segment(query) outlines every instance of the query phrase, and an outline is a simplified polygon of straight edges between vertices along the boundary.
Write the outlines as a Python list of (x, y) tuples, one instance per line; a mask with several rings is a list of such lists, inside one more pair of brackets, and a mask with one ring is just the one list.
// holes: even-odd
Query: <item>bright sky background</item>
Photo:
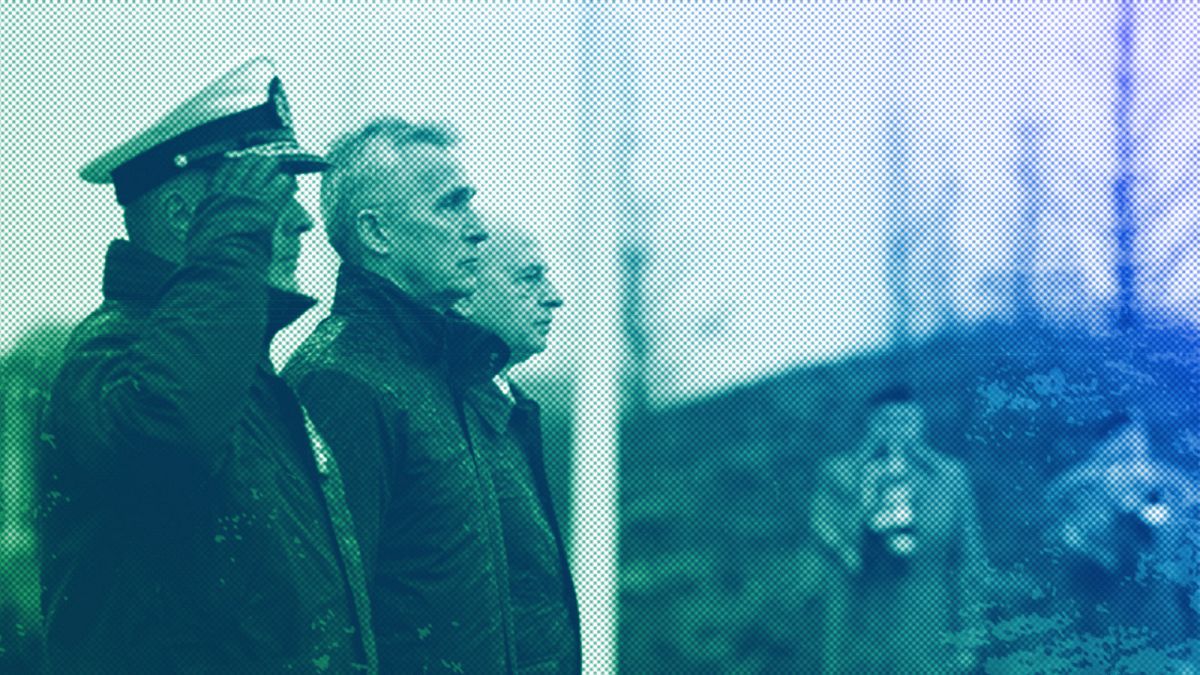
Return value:
[[(953, 284), (955, 301), (967, 317), (997, 312), (980, 285), (1007, 264), (1018, 200), (1013, 173), (1018, 121), (1031, 119), (1047, 129), (1047, 172), (1056, 204), (1039, 268), (1080, 268), (1088, 294), (1110, 294), (1106, 181), (1110, 178), (1114, 2), (1014, 2), (628, 3), (613, 11), (625, 21), (637, 71), (638, 144), (630, 190), (646, 212), (655, 400), (665, 403), (700, 396), (763, 374), (876, 346), (882, 340), (887, 299), (882, 284), (884, 210), (883, 123), (889, 111), (902, 111), (912, 137), (914, 192), (919, 196), (940, 171), (957, 174), (962, 187), (950, 254), (961, 259)], [(576, 234), (577, 7), (566, 3), (294, 3), (78, 4), (24, 3), (1, 9), (0, 203), (6, 216), (0, 226), (1, 349), (34, 320), (51, 316), (78, 319), (98, 303), (103, 248), (123, 232), (110, 189), (82, 184), (75, 173), (86, 161), (150, 122), (214, 77), (256, 53), (270, 54), (281, 67), (301, 139), (321, 149), (342, 129), (380, 113), (451, 122), (464, 133), (464, 157), (480, 189), (479, 206), (518, 216), (542, 235), (568, 301), (588, 278), (588, 242)], [(1192, 164), (1182, 152), (1196, 142), (1192, 81), (1196, 5), (1145, 2), (1144, 111), (1164, 112), (1158, 125), (1145, 124), (1149, 192), (1179, 177)], [(1147, 237), (1147, 256), (1193, 236), (1196, 190), (1187, 190)], [(332, 255), (319, 230), (308, 236), (302, 267), (304, 288), (325, 300), (332, 294)], [(578, 309), (567, 304), (554, 348), (532, 367), (557, 370), (584, 356)], [(1192, 309), (1196, 259), (1163, 292)], [(314, 315), (288, 337), (301, 336), (318, 316)], [(313, 184), (303, 196), (315, 208)]]

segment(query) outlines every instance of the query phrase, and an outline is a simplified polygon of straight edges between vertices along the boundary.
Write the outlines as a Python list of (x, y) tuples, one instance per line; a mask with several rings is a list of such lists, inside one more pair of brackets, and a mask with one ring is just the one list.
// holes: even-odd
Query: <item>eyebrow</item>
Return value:
[(441, 197), (436, 202), (441, 206), (456, 206), (464, 204), (470, 201), (476, 194), (476, 189), (468, 186), (462, 186), (452, 190)]
[(531, 273), (540, 273), (545, 274), (548, 270), (548, 265), (541, 263), (535, 263), (533, 264), (525, 265), (518, 269), (518, 274), (523, 275)]

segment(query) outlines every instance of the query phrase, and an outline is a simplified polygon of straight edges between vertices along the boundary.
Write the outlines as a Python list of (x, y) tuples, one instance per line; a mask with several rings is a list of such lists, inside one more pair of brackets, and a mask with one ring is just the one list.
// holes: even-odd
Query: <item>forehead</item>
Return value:
[(1094, 454), (1123, 454), (1144, 449), (1149, 440), (1144, 429), (1138, 425), (1131, 424), (1120, 428), (1109, 434), (1094, 450)]
[(922, 414), (921, 408), (915, 402), (905, 402), (903, 403), (892, 403), (881, 406), (875, 409), (872, 414), (872, 418), (884, 422), (898, 422), (907, 421), (920, 418)]
[(398, 158), (404, 169), (408, 183), (417, 193), (436, 193), (465, 186), (465, 178), (460, 160), (450, 148), (442, 147), (427, 143), (405, 145), (398, 150)]
[(515, 233), (502, 231), (496, 231), (483, 245), (480, 251), (486, 265), (507, 271), (515, 271), (533, 267), (546, 267), (547, 263), (537, 242), (532, 236), (522, 232)]

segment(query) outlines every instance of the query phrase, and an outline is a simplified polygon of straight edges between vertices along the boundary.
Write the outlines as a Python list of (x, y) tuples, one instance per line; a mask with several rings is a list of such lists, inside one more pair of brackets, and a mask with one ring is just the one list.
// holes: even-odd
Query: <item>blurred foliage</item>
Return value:
[(1134, 634), (1082, 639), (1071, 631), (1072, 617), (1052, 611), (1054, 549), (1045, 545), (1042, 493), (1047, 481), (1090, 451), (1094, 426), (1112, 412), (1134, 406), (1145, 412), (1158, 458), (1194, 472), (1200, 462), (1200, 362), (1194, 333), (1173, 327), (1149, 328), (1133, 334), (1101, 337), (1028, 324), (987, 325), (941, 334), (904, 350), (857, 356), (832, 364), (801, 368), (703, 401), (630, 419), (623, 430), (620, 665), (625, 672), (763, 673), (770, 672), (817, 672), (822, 624), (821, 584), (827, 562), (805, 525), (817, 467), (824, 456), (853, 448), (861, 437), (867, 397), (882, 387), (902, 381), (911, 385), (927, 410), (931, 445), (966, 462), (975, 486), (991, 569), (984, 580), (990, 633), (983, 637), (982, 667), (991, 672), (1151, 672), (1168, 667), (1184, 653), (1154, 653)]
[(37, 420), (60, 362), (69, 331), (65, 325), (49, 324), (31, 330), (18, 341), (0, 361), (0, 491), (0, 672), (9, 673), (33, 672), (40, 646), (40, 582), (37, 559), (37, 541), (33, 512), (36, 495), (35, 439)]

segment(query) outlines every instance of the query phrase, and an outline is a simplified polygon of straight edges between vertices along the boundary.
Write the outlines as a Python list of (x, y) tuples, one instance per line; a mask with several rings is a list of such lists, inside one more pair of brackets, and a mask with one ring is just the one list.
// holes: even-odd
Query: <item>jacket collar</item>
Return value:
[(480, 416), (493, 433), (502, 434), (511, 428), (518, 433), (534, 429), (540, 429), (540, 408), (536, 401), (527, 397), (515, 384), (509, 383), (515, 402), (509, 399), (497, 386), (494, 382), (489, 381), (480, 383), (470, 389), (470, 397), (475, 403), (475, 407)]
[(509, 349), (497, 336), (454, 314), (444, 314), (421, 304), (388, 280), (359, 266), (343, 264), (339, 271), (332, 313), (367, 320), (387, 327), (395, 340), (413, 356), (423, 363), (445, 369), (452, 383), (464, 386), (487, 381), (503, 367), (509, 358)]
[[(148, 308), (156, 304), (161, 297), (169, 280), (178, 268), (174, 263), (154, 255), (126, 240), (113, 240), (107, 251), (102, 288), (105, 299), (126, 302)], [(307, 296), (278, 289), (268, 286), (268, 317), (265, 338), (270, 339), (277, 332), (294, 321), (316, 304), (315, 300)]]
[(474, 407), (485, 424), (493, 434), (499, 435), (505, 433), (509, 426), (515, 407), (513, 403), (498, 387), (494, 381), (479, 382), (469, 390), (468, 399), (474, 401)]

